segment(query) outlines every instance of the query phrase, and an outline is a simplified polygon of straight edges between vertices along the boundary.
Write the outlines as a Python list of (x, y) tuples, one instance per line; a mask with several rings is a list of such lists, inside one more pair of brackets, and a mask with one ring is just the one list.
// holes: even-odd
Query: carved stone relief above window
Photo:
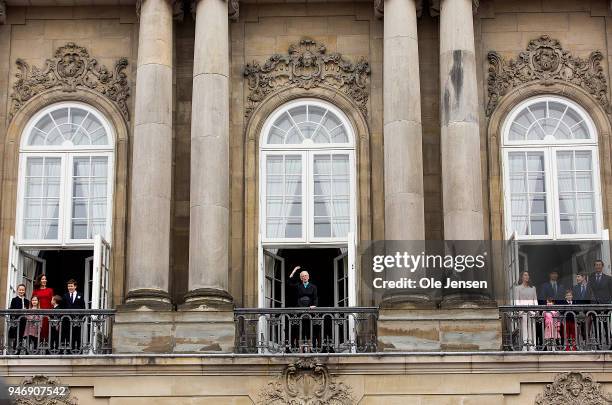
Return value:
[(328, 53), (325, 45), (309, 39), (303, 39), (298, 44), (294, 44), (289, 47), (287, 55), (276, 54), (272, 56), (262, 65), (255, 61), (246, 65), (244, 72), (250, 92), (247, 97), (247, 104), (244, 116), (249, 117), (261, 101), (272, 92), (289, 87), (297, 87), (307, 90), (320, 86), (326, 86), (334, 88), (342, 92), (348, 96), (364, 115), (367, 115), (367, 103), (369, 95), (369, 84), (370, 66), (367, 60), (363, 57), (355, 63), (350, 62), (339, 53)]
[(305, 358), (287, 366), (280, 377), (270, 382), (261, 390), (257, 404), (266, 405), (283, 405), (287, 404), (298, 405), (351, 405), (356, 403), (351, 392), (351, 388), (342, 382), (335, 382), (329, 373), (328, 367), (317, 359)]
[(516, 59), (504, 59), (499, 53), (492, 51), (488, 53), (489, 66), (487, 83), (488, 89), (488, 101), (486, 113), (489, 117), (495, 109), (501, 98), (513, 89), (527, 83), (537, 81), (544, 85), (549, 86), (559, 82), (567, 82), (580, 87), (594, 97), (605, 110), (609, 111), (609, 104), (607, 82), (601, 63), (603, 56), (600, 51), (593, 51), (588, 58), (583, 58), (572, 56), (569, 51), (563, 49), (559, 41), (544, 35), (529, 42), (527, 50), (521, 52)]
[(604, 392), (600, 384), (595, 382), (590, 375), (577, 372), (561, 373), (556, 376), (552, 384), (547, 384), (543, 392), (536, 397), (535, 405), (557, 405), (561, 404), (568, 405), (601, 405), (612, 404), (612, 399), (608, 394)]
[(121, 58), (116, 62), (112, 71), (98, 63), (96, 59), (91, 57), (86, 49), (73, 43), (69, 43), (57, 49), (53, 58), (47, 59), (44, 68), (32, 66), (20, 58), (16, 61), (19, 71), (16, 75), (17, 80), (13, 86), (13, 91), (10, 97), (9, 122), (25, 103), (33, 97), (47, 90), (54, 89), (59, 89), (64, 92), (74, 92), (80, 89), (89, 89), (108, 99), (116, 105), (125, 119), (129, 122), (129, 112), (127, 104), (127, 100), (130, 94), (130, 90), (125, 69), (128, 64), (127, 58)]
[[(13, 397), (16, 405), (78, 405), (78, 399), (70, 394), (70, 389), (60, 382), (57, 378), (40, 375), (24, 378), (21, 383), (16, 389), (16, 393)], [(21, 395), (17, 394), (17, 389), (19, 392), (34, 393)]]

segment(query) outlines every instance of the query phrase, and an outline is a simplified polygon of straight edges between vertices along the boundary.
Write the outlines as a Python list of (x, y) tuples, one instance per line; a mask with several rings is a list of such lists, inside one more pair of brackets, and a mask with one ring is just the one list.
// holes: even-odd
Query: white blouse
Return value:
[(521, 284), (515, 287), (514, 294), (515, 305), (538, 305), (538, 301), (536, 292), (536, 288), (532, 286), (527, 287)]

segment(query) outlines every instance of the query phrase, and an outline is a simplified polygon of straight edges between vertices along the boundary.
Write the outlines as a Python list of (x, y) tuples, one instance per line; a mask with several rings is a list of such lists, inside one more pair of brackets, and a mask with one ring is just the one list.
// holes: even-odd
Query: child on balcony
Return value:
[[(41, 329), (42, 317), (41, 315), (32, 315), (26, 315), (26, 325), (23, 336), (26, 341), (27, 346), (26, 353), (33, 354), (37, 354), (38, 350), (38, 346)], [(34, 295), (31, 299), (30, 304), (30, 309), (40, 309), (39, 301), (38, 297)]]
[[(544, 332), (545, 346), (547, 350), (555, 351), (560, 337), (559, 311), (550, 310), (544, 312), (544, 320), (545, 330)], [(554, 306), (555, 300), (551, 297), (546, 298), (546, 306)]]

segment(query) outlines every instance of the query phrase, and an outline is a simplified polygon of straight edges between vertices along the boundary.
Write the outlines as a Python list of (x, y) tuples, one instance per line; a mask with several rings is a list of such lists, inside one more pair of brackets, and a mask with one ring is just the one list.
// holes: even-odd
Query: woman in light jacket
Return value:
[[(530, 285), (530, 276), (527, 271), (523, 271), (520, 275), (518, 285), (515, 289), (514, 304), (518, 306), (538, 305), (538, 300), (536, 290), (536, 288)], [(522, 347), (523, 351), (534, 351), (536, 343), (536, 331), (535, 312), (531, 311), (527, 312), (523, 311), (518, 311), (521, 318), (521, 327)]]

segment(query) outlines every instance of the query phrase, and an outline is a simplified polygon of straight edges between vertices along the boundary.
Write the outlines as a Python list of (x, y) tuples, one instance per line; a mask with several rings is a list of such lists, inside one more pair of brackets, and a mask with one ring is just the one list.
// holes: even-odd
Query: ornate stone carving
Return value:
[(239, 17), (239, 0), (228, 0), (228, 15), (230, 20), (233, 21), (238, 21)]
[(288, 365), (279, 378), (269, 383), (260, 393), (257, 403), (263, 405), (351, 405), (356, 403), (352, 395), (350, 387), (341, 382), (335, 382), (329, 373), (328, 367), (317, 359), (307, 358)]
[(384, 0), (374, 0), (374, 13), (376, 18), (383, 18), (384, 16)]
[(5, 0), (0, 0), (0, 25), (5, 24), (6, 20), (7, 10), (7, 4)]
[(356, 64), (346, 60), (340, 53), (327, 53), (326, 46), (309, 39), (303, 39), (298, 44), (294, 44), (289, 47), (287, 55), (274, 55), (267, 60), (263, 66), (255, 61), (246, 65), (244, 72), (250, 92), (247, 98), (248, 103), (245, 114), (248, 118), (258, 104), (271, 92), (284, 87), (299, 87), (307, 90), (322, 85), (334, 87), (347, 95), (363, 113), (367, 115), (368, 87), (368, 78), (370, 74), (370, 66), (366, 59), (362, 57)]
[[(20, 388), (27, 390), (32, 389), (35, 395), (20, 396), (16, 396), (15, 405), (78, 405), (78, 399), (70, 395), (70, 390), (65, 388), (58, 379), (41, 375), (31, 377), (27, 377), (20, 383)], [(41, 394), (36, 394), (38, 390)]]
[(537, 81), (545, 85), (551, 85), (558, 81), (565, 81), (581, 87), (590, 94), (608, 111), (609, 107), (607, 81), (601, 63), (603, 56), (600, 51), (593, 51), (587, 59), (572, 56), (568, 51), (563, 49), (559, 41), (544, 35), (539, 38), (530, 41), (526, 51), (521, 52), (516, 59), (505, 60), (501, 55), (494, 51), (487, 53), (490, 66), (487, 85), (489, 98), (486, 110), (486, 115), (490, 116), (501, 98), (511, 90), (525, 83)]
[(552, 384), (547, 384), (543, 392), (536, 397), (535, 405), (601, 405), (612, 404), (612, 398), (605, 393), (599, 383), (594, 382), (590, 375), (576, 372), (558, 374)]
[(46, 90), (57, 88), (65, 92), (74, 92), (81, 87), (92, 90), (107, 98), (116, 104), (126, 120), (129, 120), (129, 112), (127, 102), (130, 92), (125, 69), (128, 64), (127, 58), (121, 58), (116, 62), (112, 72), (104, 66), (99, 65), (97, 60), (89, 55), (86, 49), (73, 43), (69, 43), (57, 49), (53, 58), (46, 60), (46, 64), (42, 69), (35, 66), (30, 67), (24, 60), (20, 59), (16, 61), (19, 71), (16, 75), (17, 80), (14, 84), (11, 96), (11, 105), (9, 113), (9, 121), (27, 100)]

